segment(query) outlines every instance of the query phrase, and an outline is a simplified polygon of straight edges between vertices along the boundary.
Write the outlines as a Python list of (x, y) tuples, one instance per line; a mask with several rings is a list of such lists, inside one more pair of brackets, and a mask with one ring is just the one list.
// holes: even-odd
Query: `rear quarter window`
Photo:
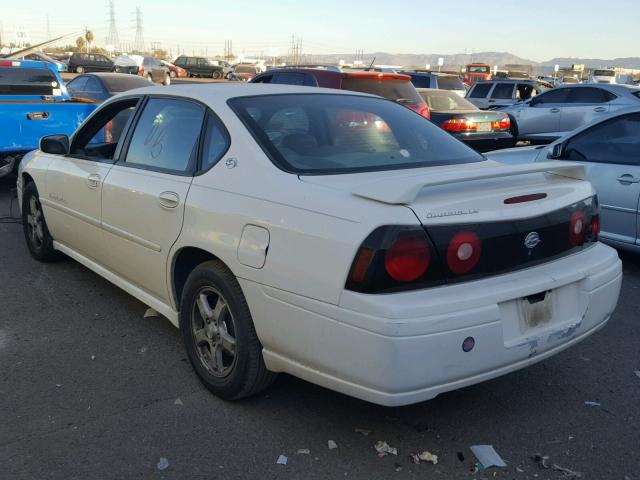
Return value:
[(493, 84), (487, 83), (476, 83), (472, 89), (469, 94), (469, 98), (486, 98)]
[(513, 83), (497, 83), (493, 91), (492, 90), (491, 98), (496, 99), (513, 99), (514, 85)]

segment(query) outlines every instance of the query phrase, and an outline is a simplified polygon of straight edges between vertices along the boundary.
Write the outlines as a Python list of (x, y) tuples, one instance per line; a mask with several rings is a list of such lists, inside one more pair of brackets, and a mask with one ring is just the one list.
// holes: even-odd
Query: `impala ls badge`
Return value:
[(524, 242), (525, 247), (530, 250), (534, 248), (541, 242), (540, 236), (537, 232), (533, 231), (535, 232), (531, 232), (525, 237)]

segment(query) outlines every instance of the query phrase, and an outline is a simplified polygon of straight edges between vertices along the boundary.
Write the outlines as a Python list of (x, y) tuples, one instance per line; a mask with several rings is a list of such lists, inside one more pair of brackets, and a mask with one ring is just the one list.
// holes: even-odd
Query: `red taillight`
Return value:
[(506, 116), (497, 121), (492, 122), (492, 130), (509, 130), (510, 128), (510, 117)]
[(358, 253), (350, 273), (349, 280), (357, 284), (361, 284), (364, 280), (372, 259), (375, 253), (373, 249), (367, 248), (361, 248)]
[(591, 219), (591, 238), (594, 242), (598, 240), (598, 238), (600, 231), (600, 223), (599, 214), (595, 214)]
[(384, 263), (386, 270), (390, 277), (399, 282), (411, 282), (416, 280), (422, 276), (426, 271), (429, 265), (431, 253), (428, 244), (422, 239), (416, 236), (410, 235), (399, 237), (391, 247), (386, 251)]
[(572, 213), (569, 229), (569, 240), (570, 244), (574, 246), (578, 246), (583, 244), (585, 239), (586, 221), (586, 216), (581, 210), (577, 210)]
[(475, 233), (468, 231), (460, 231), (451, 240), (447, 248), (447, 264), (450, 270), (454, 273), (460, 275), (468, 272), (475, 267), (479, 260), (481, 255), (482, 245), (480, 238)]
[(472, 120), (462, 117), (457, 118), (452, 118), (443, 122), (440, 126), (445, 130), (450, 132), (477, 131), (477, 124)]
[(430, 111), (427, 105), (425, 104), (421, 104), (419, 107), (418, 112), (420, 115), (429, 120), (430, 118)]
[(143, 66), (139, 66), (138, 71), (139, 74), (142, 75), (145, 73), (145, 70)]

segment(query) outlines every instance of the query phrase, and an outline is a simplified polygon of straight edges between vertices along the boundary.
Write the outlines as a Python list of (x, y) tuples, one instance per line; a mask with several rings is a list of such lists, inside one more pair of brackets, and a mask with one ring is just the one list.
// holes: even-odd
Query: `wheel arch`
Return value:
[(181, 297), (188, 277), (193, 270), (199, 265), (208, 261), (216, 260), (222, 263), (229, 271), (233, 273), (227, 264), (221, 259), (210, 251), (197, 247), (186, 246), (181, 248), (173, 255), (170, 274), (171, 286), (171, 292), (174, 297), (176, 307), (179, 312), (180, 309)]

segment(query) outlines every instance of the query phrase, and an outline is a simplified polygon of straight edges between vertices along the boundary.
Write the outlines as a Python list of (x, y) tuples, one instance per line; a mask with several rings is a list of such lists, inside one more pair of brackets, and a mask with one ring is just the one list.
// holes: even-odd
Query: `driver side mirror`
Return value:
[(561, 159), (563, 156), (566, 144), (567, 143), (560, 142), (562, 143), (557, 143), (553, 145), (551, 152), (549, 155), (549, 158), (556, 159)]
[(44, 153), (59, 155), (65, 155), (69, 154), (70, 149), (69, 140), (69, 136), (61, 134), (59, 135), (51, 135), (45, 136), (40, 139), (40, 143), (39, 148)]

